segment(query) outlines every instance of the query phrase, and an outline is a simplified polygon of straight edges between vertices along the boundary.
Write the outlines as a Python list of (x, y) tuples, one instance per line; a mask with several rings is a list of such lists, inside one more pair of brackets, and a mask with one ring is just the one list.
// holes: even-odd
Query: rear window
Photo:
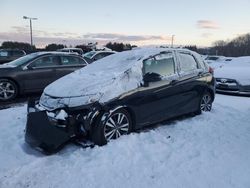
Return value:
[(84, 56), (85, 57), (89, 58), (90, 59), (97, 53), (94, 51), (90, 51), (92, 52), (85, 53)]

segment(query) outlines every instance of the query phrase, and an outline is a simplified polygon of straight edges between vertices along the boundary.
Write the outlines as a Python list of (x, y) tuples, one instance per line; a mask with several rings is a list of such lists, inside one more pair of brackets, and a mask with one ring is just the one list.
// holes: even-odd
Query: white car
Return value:
[(233, 59), (232, 61), (219, 69), (215, 69), (216, 87), (216, 91), (219, 92), (234, 94), (237, 94), (250, 95), (250, 56), (246, 57), (241, 57)]
[(217, 56), (207, 56), (204, 60), (207, 64), (214, 69), (220, 68), (229, 63), (233, 60), (233, 57)]
[(86, 53), (82, 56), (89, 62), (87, 63), (93, 63), (91, 62), (96, 61), (105, 57), (116, 53), (115, 51), (91, 51)]

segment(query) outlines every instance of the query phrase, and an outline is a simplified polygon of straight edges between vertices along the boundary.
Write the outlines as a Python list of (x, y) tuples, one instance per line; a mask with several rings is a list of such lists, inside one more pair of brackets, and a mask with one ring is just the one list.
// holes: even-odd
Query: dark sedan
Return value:
[(1, 49), (0, 52), (0, 64), (3, 64), (14, 60), (21, 57), (26, 55), (26, 54), (23, 50), (13, 49)]
[(61, 77), (87, 65), (86, 60), (81, 56), (76, 55), (67, 53), (59, 52), (40, 52), (36, 53), (33, 53), (25, 56), (6, 64), (0, 65), (0, 101), (8, 101), (15, 98), (17, 95), (22, 94), (34, 92), (41, 92), (47, 85)]

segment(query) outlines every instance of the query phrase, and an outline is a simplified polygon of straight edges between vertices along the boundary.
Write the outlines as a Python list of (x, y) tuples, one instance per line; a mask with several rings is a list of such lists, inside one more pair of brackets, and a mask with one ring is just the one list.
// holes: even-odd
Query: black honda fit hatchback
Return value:
[(151, 48), (139, 48), (133, 50), (119, 53), (102, 59), (90, 65), (76, 71), (54, 82), (46, 87), (39, 101), (30, 101), (28, 107), (28, 115), (25, 138), (27, 143), (31, 145), (42, 149), (47, 152), (54, 152), (68, 141), (81, 138), (86, 138), (98, 145), (105, 145), (110, 139), (115, 139), (130, 132), (148, 125), (181, 115), (191, 113), (199, 114), (203, 111), (210, 111), (215, 95), (215, 84), (212, 70), (202, 60), (199, 54), (185, 49)]

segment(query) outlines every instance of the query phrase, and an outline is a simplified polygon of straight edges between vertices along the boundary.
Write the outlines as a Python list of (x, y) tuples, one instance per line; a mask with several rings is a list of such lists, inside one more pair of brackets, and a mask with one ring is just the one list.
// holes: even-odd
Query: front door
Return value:
[(24, 82), (24, 87), (27, 92), (30, 91), (39, 91), (43, 90), (46, 86), (56, 80), (56, 69), (59, 65), (59, 57), (54, 55), (45, 55), (47, 56), (40, 57), (29, 64), (22, 72), (20, 76), (20, 77)]
[(158, 122), (178, 114), (178, 107), (179, 103), (183, 100), (181, 99), (182, 89), (178, 82), (179, 78), (177, 73), (176, 60), (174, 54), (171, 52), (167, 52), (165, 53), (159, 54), (144, 61), (143, 64), (143, 73), (144, 75), (152, 73), (158, 74), (162, 78), (158, 81), (149, 82), (148, 85), (143, 86), (138, 89), (136, 104), (138, 108), (139, 113), (138, 114), (138, 120), (137, 124), (140, 126), (144, 126), (145, 124), (149, 124), (153, 122)]

